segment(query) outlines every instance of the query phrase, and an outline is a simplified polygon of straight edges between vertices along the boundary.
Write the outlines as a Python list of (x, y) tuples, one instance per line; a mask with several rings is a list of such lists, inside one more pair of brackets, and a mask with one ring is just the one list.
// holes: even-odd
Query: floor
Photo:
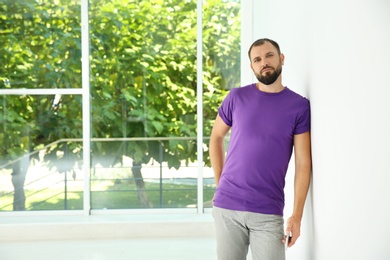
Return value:
[(124, 259), (129, 260), (213, 260), (217, 259), (213, 220), (210, 214), (153, 214), (145, 215), (141, 214), (135, 215), (126, 214), (122, 215), (70, 216), (6, 216), (0, 215), (0, 260), (116, 260)]
[(131, 239), (89, 240), (59, 241), (12, 242), (0, 243), (0, 260), (25, 260), (29, 259), (38, 260), (111, 260), (120, 260), (124, 259), (129, 260), (187, 260), (217, 260), (215, 252), (215, 242), (214, 238), (181, 238), (149, 239), (142, 238), (140, 239)]

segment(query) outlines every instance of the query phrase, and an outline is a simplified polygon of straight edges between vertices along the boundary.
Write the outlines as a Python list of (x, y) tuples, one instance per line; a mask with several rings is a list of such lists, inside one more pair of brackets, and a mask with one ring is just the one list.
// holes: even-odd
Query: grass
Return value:
[[(123, 182), (117, 183), (114, 181), (109, 181), (106, 186), (100, 183), (97, 185), (91, 184), (91, 209), (132, 209), (143, 208), (138, 200), (136, 187), (134, 183), (130, 182)], [(178, 208), (195, 207), (197, 202), (197, 187), (193, 185), (175, 184), (163, 184), (161, 191), (159, 183), (147, 183), (145, 185), (145, 190), (148, 197), (154, 208)], [(69, 190), (65, 196), (63, 189), (47, 189), (39, 193), (35, 193), (35, 191), (26, 190), (26, 209), (34, 211), (41, 210), (83, 210), (83, 194), (82, 190)], [(1, 197), (0, 205), (0, 211), (12, 211), (13, 193)], [(214, 188), (206, 186), (204, 189), (204, 200), (205, 206), (211, 206), (211, 202), (214, 192)]]

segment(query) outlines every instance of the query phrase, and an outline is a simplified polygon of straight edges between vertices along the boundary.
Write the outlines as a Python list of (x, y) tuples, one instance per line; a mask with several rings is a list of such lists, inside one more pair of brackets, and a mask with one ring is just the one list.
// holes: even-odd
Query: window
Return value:
[[(0, 4), (3, 13), (0, 40), (2, 50), (5, 55), (0, 68), (1, 125), (0, 142), (3, 146), (0, 155), (0, 179), (6, 180), (0, 185), (0, 211), (27, 210), (89, 210), (89, 204), (92, 210), (154, 208), (196, 209), (199, 205), (210, 207), (214, 190), (213, 177), (208, 158), (208, 139), (218, 106), (229, 89), (240, 85), (240, 1), (206, 0), (203, 4), (202, 36), (197, 35), (197, 1), (141, 1), (89, 0), (89, 41), (83, 41), (82, 16), (86, 17), (85, 2), (53, 0)], [(203, 83), (203, 143), (198, 145), (197, 136), (198, 117), (197, 110), (197, 71), (201, 68)], [(83, 70), (81, 59), (84, 44), (89, 44), (89, 70)], [(203, 61), (197, 64), (197, 42), (202, 39)], [(198, 187), (198, 164), (203, 166), (203, 187)], [(202, 146), (204, 162), (197, 162), (197, 145)], [(15, 166), (25, 171), (18, 179)], [(11, 173), (18, 185), (9, 181)], [(16, 208), (15, 199), (20, 202)]]

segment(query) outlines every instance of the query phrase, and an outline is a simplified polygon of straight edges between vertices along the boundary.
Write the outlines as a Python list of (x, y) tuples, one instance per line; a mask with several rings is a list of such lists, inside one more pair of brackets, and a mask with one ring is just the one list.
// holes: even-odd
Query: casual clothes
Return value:
[(241, 211), (236, 211), (220, 208), (213, 206), (213, 216), (215, 220), (218, 259), (225, 260), (245, 260), (250, 246), (253, 259), (266, 260), (285, 260), (285, 255), (284, 245), (281, 240), (283, 236), (283, 225), (284, 221), (282, 216)]
[(258, 90), (255, 83), (247, 86), (232, 89), (227, 96), (218, 110), (218, 114), (225, 123), (231, 127), (230, 140), (225, 163), (217, 190), (214, 199), (214, 206), (225, 209), (266, 214), (283, 215), (285, 177), (292, 152), (294, 135), (304, 133), (310, 130), (310, 104), (307, 99), (285, 87), (280, 93), (267, 93)]

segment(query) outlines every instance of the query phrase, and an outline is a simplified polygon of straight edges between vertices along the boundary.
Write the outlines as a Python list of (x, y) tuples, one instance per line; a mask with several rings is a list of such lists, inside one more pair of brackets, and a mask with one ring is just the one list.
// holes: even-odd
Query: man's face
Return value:
[(279, 55), (276, 48), (269, 42), (266, 42), (262, 45), (253, 47), (251, 51), (251, 67), (255, 75), (260, 82), (266, 85), (271, 85), (277, 80), (280, 75), (282, 71), (282, 67), (284, 60), (283, 54)]

